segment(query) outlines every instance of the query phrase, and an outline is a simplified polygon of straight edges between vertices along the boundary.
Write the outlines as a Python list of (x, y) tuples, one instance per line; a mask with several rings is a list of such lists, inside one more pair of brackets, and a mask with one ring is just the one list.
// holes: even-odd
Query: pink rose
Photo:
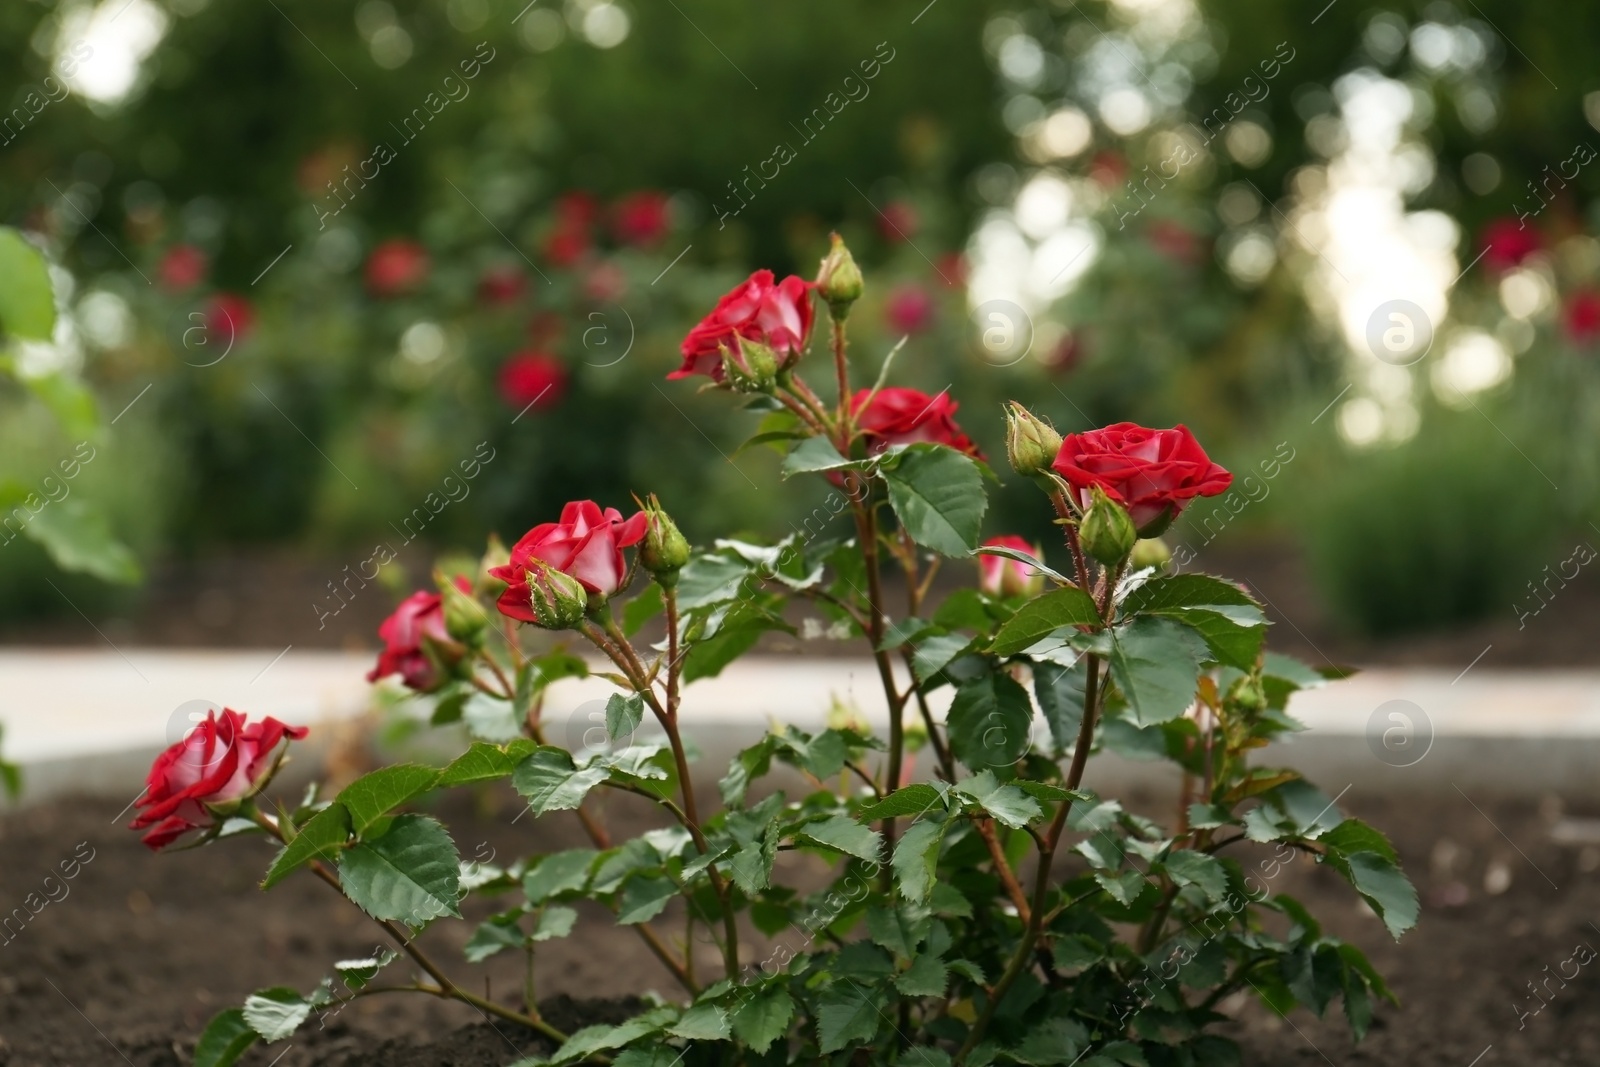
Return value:
[(934, 396), (907, 387), (884, 387), (874, 395), (867, 389), (859, 390), (852, 399), (852, 410), (856, 425), (866, 439), (869, 452), (878, 453), (894, 445), (928, 442), (943, 444), (980, 459), (983, 455), (955, 422), (953, 416), (959, 405), (944, 392)]
[[(440, 594), (421, 589), (403, 600), (392, 614), (379, 625), (378, 633), (384, 644), (376, 665), (366, 676), (369, 683), (397, 673), (406, 687), (421, 692), (436, 690), (444, 679), (440, 667), (440, 659), (459, 658), (459, 651), (447, 632)], [(459, 575), (455, 580), (458, 589), (471, 595), (471, 584)]]
[(669, 380), (705, 374), (720, 382), (724, 373), (720, 351), (724, 347), (735, 352), (738, 338), (760, 342), (774, 350), (785, 364), (797, 359), (808, 343), (814, 315), (810, 292), (816, 285), (792, 275), (776, 283), (772, 271), (760, 269), (720, 300), (712, 312), (690, 331), (680, 346), (684, 366), (668, 375)]
[(1190, 431), (1181, 425), (1171, 429), (1155, 430), (1124, 422), (1086, 433), (1066, 435), (1052, 468), (1070, 484), (1082, 506), (1089, 506), (1091, 486), (1099, 486), (1107, 495), (1127, 509), (1141, 537), (1157, 536), (1196, 496), (1214, 496), (1228, 490), (1233, 475), (1209, 459)]
[(622, 550), (639, 542), (647, 532), (648, 516), (641, 511), (625, 521), (615, 508), (601, 509), (594, 501), (570, 502), (563, 508), (559, 522), (539, 524), (523, 536), (512, 548), (510, 564), (492, 568), (488, 573), (509, 583), (497, 602), (501, 613), (523, 622), (536, 622), (527, 581), (532, 559), (577, 579), (592, 596), (608, 597), (617, 592), (628, 572)]
[(309, 729), (289, 726), (271, 717), (248, 726), (245, 714), (225, 708), (219, 720), (214, 710), (188, 734), (157, 757), (148, 776), (145, 791), (135, 803), (141, 809), (129, 829), (149, 829), (142, 841), (153, 850), (161, 849), (190, 830), (208, 828), (216, 822), (210, 806), (226, 804), (257, 793), (277, 766), (277, 748), (282, 739), (304, 739)]
[[(990, 596), (1009, 597), (1038, 594), (1043, 588), (1043, 575), (1030, 565), (1003, 556), (983, 554), (979, 556), (980, 579), (979, 586), (981, 591)], [(1000, 547), (1027, 553), (1037, 559), (1043, 557), (1040, 548), (1015, 535), (1001, 535), (984, 542), (984, 547)]]

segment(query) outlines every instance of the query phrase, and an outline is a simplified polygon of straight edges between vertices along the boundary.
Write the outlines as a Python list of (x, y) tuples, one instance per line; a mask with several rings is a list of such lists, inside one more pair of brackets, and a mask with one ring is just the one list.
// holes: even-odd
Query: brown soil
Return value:
[[(150, 855), (115, 817), (118, 801), (86, 800), (27, 809), (0, 819), (0, 910), (20, 906), (84, 841), (93, 852), (61, 899), (0, 940), (0, 1064), (4, 1067), (127, 1063), (136, 1067), (173, 1067), (187, 1062), (196, 1036), (212, 1013), (269, 984), (312, 988), (334, 960), (369, 954), (377, 928), (314, 878), (297, 875), (265, 895), (255, 887), (271, 853), (260, 839), (221, 842), (205, 850)], [(1329, 932), (1363, 945), (1402, 999), (1402, 1009), (1382, 1008), (1367, 1042), (1353, 1049), (1337, 1005), (1323, 1021), (1301, 1011), (1284, 1020), (1245, 996), (1223, 1004), (1248, 1064), (1407, 1064), (1446, 1067), (1519, 1063), (1600, 1063), (1600, 967), (1586, 967), (1563, 987), (1555, 976), (1580, 942), (1600, 947), (1600, 844), (1556, 844), (1550, 834), (1563, 802), (1505, 801), (1456, 795), (1398, 800), (1351, 794), (1343, 806), (1390, 832), (1426, 902), (1421, 925), (1397, 946), (1336, 875), (1306, 862), (1285, 867), (1277, 885), (1307, 901)], [(320, 1028), (314, 1019), (287, 1043), (251, 1052), (251, 1067), (501, 1065), (540, 1045), (534, 1037), (497, 1022), (491, 1028), (471, 1009), (413, 993), (357, 1000)], [(595, 913), (571, 937), (540, 948), (540, 994), (566, 994), (587, 1002), (546, 1001), (550, 1019), (563, 1028), (618, 1018), (628, 1005), (591, 1001), (673, 989), (669, 977), (632, 936)], [(576, 821), (565, 815), (513, 824), (514, 798), (496, 793), (473, 809), (459, 802), (441, 812), (465, 856), (579, 845)], [(420, 942), (454, 974), (470, 973), (459, 952), (468, 924), (431, 928)], [(491, 960), (489, 992), (507, 1004), (519, 1001), (520, 964), (503, 956)], [(609, 812), (615, 831), (639, 830), (649, 817), (623, 804)], [(1593, 797), (1570, 800), (1571, 814), (1600, 811)], [(1538, 1006), (1528, 982), (1550, 991), (1538, 1015), (1517, 1016)]]

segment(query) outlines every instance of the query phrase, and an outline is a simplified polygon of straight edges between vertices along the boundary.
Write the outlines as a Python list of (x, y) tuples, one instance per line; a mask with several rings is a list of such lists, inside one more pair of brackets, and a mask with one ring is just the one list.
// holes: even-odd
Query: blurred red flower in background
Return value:
[(412, 292), (424, 282), (429, 272), (429, 258), (424, 248), (416, 242), (405, 238), (398, 238), (384, 241), (374, 248), (366, 264), (366, 280), (370, 291), (380, 297), (396, 296)]
[(618, 242), (637, 247), (647, 247), (659, 241), (669, 230), (668, 198), (658, 191), (644, 190), (625, 195), (613, 207), (612, 230)]
[(891, 201), (878, 215), (878, 226), (883, 239), (894, 242), (908, 241), (916, 235), (920, 226), (920, 219), (916, 209), (907, 201)]
[(1506, 217), (1493, 220), (1486, 224), (1480, 234), (1480, 246), (1483, 250), (1483, 263), (1487, 269), (1497, 272), (1503, 272), (1519, 264), (1543, 246), (1538, 232), (1513, 218)]
[(1202, 256), (1202, 247), (1200, 239), (1196, 233), (1182, 224), (1170, 219), (1156, 219), (1150, 223), (1145, 232), (1146, 239), (1157, 252), (1173, 262), (1186, 266), (1192, 266), (1199, 262)]
[(205, 279), (209, 261), (201, 249), (189, 244), (177, 244), (168, 249), (159, 262), (158, 273), (164, 287), (172, 291), (179, 292), (192, 288)]
[(531, 405), (538, 410), (548, 408), (559, 402), (566, 390), (568, 374), (564, 364), (554, 356), (542, 351), (528, 350), (513, 355), (502, 365), (498, 379), (499, 392), (507, 404), (520, 410)]
[(211, 341), (224, 347), (243, 340), (253, 329), (256, 317), (252, 304), (243, 297), (229, 293), (217, 293), (208, 302), (204, 315), (206, 330)]
[(913, 284), (907, 284), (896, 287), (890, 294), (885, 309), (887, 321), (895, 334), (913, 334), (921, 332), (931, 326), (935, 309), (934, 300), (923, 287)]
[(478, 296), (483, 303), (497, 306), (513, 303), (521, 296), (525, 285), (525, 275), (519, 268), (509, 264), (487, 268), (480, 277), (478, 285)]
[(1570, 340), (1575, 344), (1587, 346), (1600, 339), (1600, 289), (1581, 289), (1570, 296), (1565, 306), (1563, 314), (1565, 330)]

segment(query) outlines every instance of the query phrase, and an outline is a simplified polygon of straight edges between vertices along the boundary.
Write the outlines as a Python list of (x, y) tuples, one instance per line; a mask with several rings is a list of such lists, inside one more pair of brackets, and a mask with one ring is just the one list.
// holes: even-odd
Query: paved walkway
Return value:
[[(30, 798), (74, 790), (119, 793), (136, 787), (153, 754), (179, 738), (208, 701), (313, 727), (368, 713), (374, 691), (364, 680), (373, 656), (335, 652), (142, 650), (98, 651), (11, 648), (0, 650), (0, 752), (24, 768)], [(1522, 790), (1600, 787), (1600, 671), (1484, 671), (1378, 670), (1296, 696), (1291, 708), (1311, 729), (1293, 740), (1282, 757), (1328, 781), (1328, 775), (1401, 788), (1487, 782)], [(759, 735), (773, 719), (815, 729), (836, 697), (882, 723), (885, 709), (873, 666), (865, 661), (812, 658), (746, 660), (686, 690), (685, 730), (715, 766)], [(611, 689), (603, 680), (558, 682), (546, 709), (552, 723), (570, 718), (566, 740), (576, 745)], [(1155, 768), (1120, 764), (1118, 774), (1142, 779)]]

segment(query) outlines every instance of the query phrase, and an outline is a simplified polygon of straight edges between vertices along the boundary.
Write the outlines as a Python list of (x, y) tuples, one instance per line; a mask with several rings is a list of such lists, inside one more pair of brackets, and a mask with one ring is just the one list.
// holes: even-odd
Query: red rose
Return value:
[(560, 360), (546, 353), (535, 351), (528, 351), (512, 355), (502, 367), (498, 378), (499, 392), (508, 405), (519, 410), (531, 406), (545, 408), (555, 405), (564, 394), (568, 376), (565, 366)]
[(959, 405), (944, 392), (932, 397), (916, 389), (901, 387), (884, 387), (868, 400), (871, 390), (859, 390), (852, 399), (852, 411), (856, 425), (866, 438), (869, 452), (878, 453), (894, 445), (927, 442), (943, 444), (970, 455), (982, 458), (982, 454), (954, 421), (953, 416)]
[[(380, 624), (378, 633), (384, 644), (376, 665), (366, 676), (369, 683), (397, 673), (406, 687), (421, 692), (429, 692), (437, 688), (443, 679), (436, 657), (446, 654), (453, 644), (446, 627), (440, 594), (424, 590), (414, 593), (401, 602), (393, 613)], [(471, 584), (459, 575), (454, 581), (461, 592), (471, 594)]]
[(893, 242), (909, 241), (919, 229), (919, 217), (914, 207), (906, 201), (892, 201), (878, 214), (878, 224), (880, 232), (884, 239)]
[(514, 303), (521, 295), (525, 285), (524, 273), (514, 266), (504, 265), (490, 268), (481, 275), (478, 285), (478, 296), (483, 303), (496, 306)]
[(277, 747), (284, 738), (297, 740), (306, 737), (307, 727), (291, 727), (271, 717), (248, 726), (245, 714), (225, 708), (219, 720), (214, 710), (188, 734), (157, 757), (148, 776), (145, 791), (135, 803), (141, 809), (129, 829), (149, 829), (142, 842), (157, 851), (192, 829), (208, 828), (215, 823), (209, 805), (223, 805), (257, 793), (277, 766)]
[(601, 509), (595, 502), (586, 500), (567, 503), (558, 522), (541, 524), (526, 533), (512, 548), (510, 564), (492, 568), (488, 573), (509, 583), (499, 598), (498, 607), (503, 614), (523, 622), (535, 622), (527, 580), (530, 560), (535, 559), (578, 580), (590, 594), (607, 598), (619, 589), (628, 570), (621, 550), (639, 542), (647, 532), (648, 518), (642, 511), (625, 521), (615, 508)]
[(1482, 259), (1486, 268), (1499, 273), (1518, 265), (1543, 246), (1537, 231), (1527, 228), (1525, 223), (1513, 218), (1498, 218), (1485, 225), (1480, 235), (1480, 245), (1484, 251)]
[(554, 213), (558, 220), (566, 227), (577, 230), (585, 230), (592, 226), (599, 216), (600, 210), (599, 201), (591, 194), (581, 189), (565, 193), (556, 200), (554, 207)]
[(158, 265), (158, 273), (164, 287), (175, 292), (182, 292), (199, 284), (206, 276), (208, 261), (204, 253), (194, 245), (180, 244), (172, 247), (164, 254)]
[(773, 349), (779, 356), (797, 358), (808, 343), (814, 315), (810, 292), (816, 285), (792, 275), (775, 284), (773, 272), (760, 269), (721, 299), (713, 311), (691, 330), (679, 347), (685, 364), (667, 376), (672, 380), (699, 374), (707, 375), (720, 382), (723, 376), (720, 348), (736, 349), (736, 338), (758, 341)]
[(668, 198), (660, 192), (646, 190), (632, 193), (619, 200), (613, 209), (612, 227), (616, 238), (621, 243), (637, 247), (654, 246), (669, 230)]
[(253, 307), (245, 298), (229, 293), (219, 293), (212, 298), (204, 315), (205, 326), (209, 341), (224, 349), (236, 342), (242, 340), (253, 330), (255, 319)]
[(897, 287), (891, 292), (886, 305), (885, 313), (892, 332), (898, 335), (921, 333), (931, 325), (934, 317), (935, 305), (931, 296), (920, 286), (910, 284)]
[[(980, 579), (979, 586), (981, 591), (991, 596), (1007, 597), (1036, 594), (1043, 589), (1043, 575), (1032, 566), (1010, 558), (983, 553), (979, 558)], [(1027, 553), (1037, 559), (1043, 555), (1038, 547), (1015, 535), (1001, 535), (984, 542), (984, 547), (1002, 547)]]
[(586, 229), (563, 223), (558, 225), (545, 239), (543, 247), (543, 255), (553, 265), (560, 268), (568, 267), (580, 260), (590, 247), (590, 238)]
[(429, 270), (429, 257), (421, 245), (408, 239), (392, 239), (381, 243), (373, 250), (366, 264), (366, 281), (371, 292), (378, 297), (391, 297), (405, 294), (415, 290), (426, 280)]
[(1573, 344), (1584, 346), (1592, 345), (1600, 336), (1600, 290), (1584, 289), (1573, 293), (1567, 302), (1563, 312), (1566, 332)]
[(1096, 485), (1127, 509), (1141, 537), (1157, 536), (1196, 496), (1215, 496), (1227, 490), (1233, 475), (1210, 460), (1186, 426), (1157, 431), (1125, 422), (1087, 433), (1066, 435), (1052, 468), (1069, 483), (1084, 508), (1090, 503), (1089, 488)]

